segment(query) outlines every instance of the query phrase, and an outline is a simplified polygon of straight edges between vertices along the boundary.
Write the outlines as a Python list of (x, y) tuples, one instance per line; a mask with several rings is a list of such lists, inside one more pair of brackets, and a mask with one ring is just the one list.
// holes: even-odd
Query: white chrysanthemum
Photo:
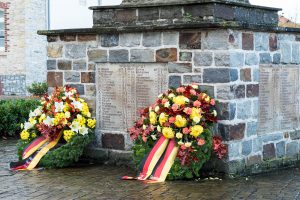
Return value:
[(156, 135), (151, 135), (151, 137), (154, 141), (158, 139), (157, 138)]
[(34, 112), (31, 111), (29, 114), (29, 118), (35, 117), (36, 116)]
[(37, 116), (41, 116), (42, 114), (42, 107), (40, 106), (34, 110), (35, 115)]
[(32, 128), (33, 128), (34, 125), (29, 122), (25, 122), (24, 126), (24, 130), (26, 130), (26, 131)]
[(159, 111), (160, 107), (158, 106), (155, 107), (155, 112), (157, 113)]
[(170, 107), (170, 102), (168, 101), (164, 104), (164, 108), (165, 106), (166, 108)]
[(79, 128), (79, 134), (83, 135), (87, 135), (88, 133), (88, 128), (85, 126), (83, 126)]
[(174, 93), (172, 93), (167, 96), (170, 98), (171, 98), (175, 97)]
[(62, 102), (55, 102), (55, 112), (62, 112), (64, 108), (64, 103)]
[(54, 118), (52, 118), (48, 116), (47, 117), (43, 122), (45, 125), (52, 126), (54, 125)]
[(176, 138), (181, 139), (183, 136), (183, 134), (179, 132), (176, 133)]
[(75, 109), (79, 109), (81, 111), (83, 107), (83, 104), (82, 103), (78, 101), (75, 101), (71, 103), (74, 107)]
[(72, 131), (78, 133), (80, 128), (80, 126), (79, 122), (75, 121), (73, 121), (70, 127)]

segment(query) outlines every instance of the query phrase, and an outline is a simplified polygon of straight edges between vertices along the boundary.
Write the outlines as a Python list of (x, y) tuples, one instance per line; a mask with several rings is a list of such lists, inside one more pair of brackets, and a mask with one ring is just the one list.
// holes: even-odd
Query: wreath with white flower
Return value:
[(38, 165), (45, 167), (65, 167), (77, 161), (82, 154), (85, 146), (93, 140), (94, 136), (94, 129), (96, 125), (96, 121), (91, 115), (88, 105), (79, 95), (76, 89), (66, 86), (67, 87), (56, 88), (51, 96), (45, 95), (41, 100), (41, 105), (29, 114), (29, 119), (21, 127), (22, 130), (20, 134), (21, 139), (18, 143), (18, 151), (19, 159), (21, 160), (26, 147), (39, 138), (44, 138), (49, 143), (55, 140), (58, 140), (59, 145), (57, 145), (42, 157)]

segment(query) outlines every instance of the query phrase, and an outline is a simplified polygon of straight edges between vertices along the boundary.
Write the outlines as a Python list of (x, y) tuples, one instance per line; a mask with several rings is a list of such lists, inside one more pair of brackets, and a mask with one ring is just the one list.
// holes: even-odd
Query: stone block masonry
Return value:
[[(210, 92), (220, 101), (218, 133), (226, 140), (229, 146), (229, 152), (228, 163), (242, 161), (247, 166), (276, 159), (297, 156), (299, 152), (299, 141), (292, 130), (277, 133), (257, 134), (258, 124), (259, 78), (259, 64), (265, 64), (263, 57), (267, 55), (272, 58), (276, 55), (283, 57), (288, 55), (283, 55), (285, 50), (273, 47), (276, 42), (280, 47), (282, 43), (292, 46), (300, 43), (288, 34), (249, 31), (245, 32), (229, 29), (223, 30), (189, 30), (188, 34), (184, 31), (134, 33), (134, 37), (126, 33), (109, 35), (109, 34), (76, 35), (73, 41), (65, 41), (66, 35), (48, 37), (49, 44), (48, 49), (48, 82), (51, 87), (65, 85), (71, 85), (77, 87), (82, 95), (91, 100), (93, 110), (96, 110), (96, 102), (95, 66), (106, 62), (123, 63), (142, 63), (146, 62), (157, 63), (168, 63), (169, 78), (169, 87), (176, 87), (182, 84), (198, 83), (203, 86), (210, 87)], [(101, 140), (103, 145), (108, 148), (123, 149), (130, 148), (125, 144), (130, 143), (127, 136), (120, 139), (120, 135), (109, 135), (105, 134)], [(187, 41), (192, 41), (196, 37), (199, 43), (206, 44), (209, 39), (209, 46), (194, 45), (186, 46)], [(267, 38), (267, 47), (261, 48), (261, 44), (254, 42), (261, 39), (261, 35)], [(111, 138), (119, 137), (116, 144), (110, 144)], [(183, 59), (179, 56), (184, 54), (192, 59)], [(286, 66), (284, 59), (280, 61), (280, 66)], [(155, 36), (155, 41), (149, 40), (149, 35)], [(235, 173), (238, 169), (232, 167), (230, 172)], [(289, 58), (284, 58), (292, 63), (292, 53)], [(222, 35), (222, 37), (216, 37), (212, 40), (212, 35)], [(170, 44), (163, 41), (175, 41)], [(243, 44), (247, 44), (246, 50)], [(292, 131), (290, 137), (288, 131)], [(294, 151), (292, 147), (297, 147)], [(227, 44), (222, 46), (219, 44)]]
[[(161, 88), (168, 87), (177, 87), (183, 84), (198, 83), (202, 89), (219, 101), (218, 109), (219, 120), (213, 134), (221, 135), (229, 147), (228, 157), (222, 165), (228, 174), (258, 173), (290, 165), (299, 161), (300, 156), (299, 121), (299, 98), (294, 91), (299, 91), (299, 75), (291, 75), (295, 72), (299, 72), (300, 29), (285, 29), (277, 27), (277, 10), (233, 3), (214, 3), (208, 1), (204, 2), (164, 4), (99, 7), (94, 7), (94, 29), (84, 29), (48, 31), (39, 31), (48, 37), (48, 52), (47, 69), (48, 82), (51, 87), (66, 85), (77, 87), (80, 92), (91, 104), (98, 121), (97, 145), (115, 152), (130, 150), (131, 142), (125, 130), (137, 115), (127, 111), (140, 104), (129, 103), (134, 101), (137, 82), (148, 85), (152, 81)], [(262, 70), (266, 67), (272, 72), (272, 76), (280, 81), (267, 82), (270, 88), (276, 88), (280, 84), (282, 95), (262, 90), (267, 76)], [(263, 129), (264, 122), (276, 123), (276, 120), (281, 122), (280, 126), (273, 129)], [(116, 110), (111, 116), (101, 117), (106, 106)], [(141, 95), (139, 101), (146, 102), (150, 93), (140, 89)], [(270, 101), (275, 97), (277, 101), (265, 110), (262, 103)], [(276, 115), (269, 117), (268, 113), (273, 113), (272, 107), (277, 108)], [(167, 82), (153, 79), (158, 74)], [(292, 119), (293, 124), (284, 124), (284, 119)], [(283, 107), (282, 101), (295, 106)], [(103, 96), (103, 87), (106, 83), (106, 96)], [(160, 92), (153, 87), (151, 94)], [(118, 94), (125, 94), (116, 101)], [(134, 75), (139, 72), (139, 81)], [(103, 124), (106, 124), (109, 128), (103, 129)], [(161, 66), (160, 73), (155, 67)], [(154, 65), (155, 73), (150, 70)], [(254, 15), (249, 18), (250, 13), (257, 13)], [(133, 87), (122, 88), (128, 85)]]

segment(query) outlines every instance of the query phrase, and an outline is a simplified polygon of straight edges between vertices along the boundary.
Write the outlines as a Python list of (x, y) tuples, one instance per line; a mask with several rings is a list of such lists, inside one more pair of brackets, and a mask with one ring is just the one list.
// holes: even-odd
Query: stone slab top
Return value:
[(275, 11), (280, 11), (283, 9), (279, 8), (269, 7), (250, 4), (248, 1), (242, 0), (192, 0), (178, 1), (179, 0), (162, 1), (156, 0), (152, 1), (148, 1), (146, 0), (139, 3), (136, 0), (136, 3), (130, 2), (132, 3), (125, 3), (120, 5), (102, 6), (92, 6), (88, 8), (92, 10), (114, 9), (116, 9), (135, 8), (152, 7), (158, 7), (172, 5), (182, 5), (203, 4), (208, 4), (215, 3), (231, 5), (239, 5), (244, 7), (248, 7)]
[(92, 28), (70, 29), (46, 30), (41, 30), (37, 31), (37, 34), (42, 35), (50, 36), (67, 35), (89, 35), (93, 34), (112, 33), (140, 32), (151, 31), (161, 31), (178, 30), (197, 29), (202, 28), (207, 30), (218, 29), (230, 29), (259, 31), (263, 32), (286, 33), (295, 33), (300, 34), (300, 28), (279, 27), (258, 25), (250, 25), (246, 26), (240, 23), (235, 22), (233, 23), (201, 23), (178, 26), (174, 27), (175, 26), (165, 26), (161, 27), (153, 26), (145, 28), (146, 27), (133, 27), (125, 29), (119, 28), (110, 28), (112, 27), (104, 28)]

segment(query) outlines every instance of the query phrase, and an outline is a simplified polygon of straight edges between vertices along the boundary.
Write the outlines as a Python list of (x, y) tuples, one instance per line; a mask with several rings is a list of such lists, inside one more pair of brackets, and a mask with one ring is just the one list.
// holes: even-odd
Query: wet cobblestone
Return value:
[(85, 199), (109, 199), (113, 200), (118, 199), (161, 199), (165, 200), (182, 199), (201, 199), (205, 200), (210, 199), (214, 200), (223, 199), (251, 199), (256, 200), (275, 199), (300, 200), (300, 171), (298, 168), (283, 170), (279, 172), (267, 174), (246, 178), (242, 178), (230, 180), (203, 180), (197, 181), (175, 181), (158, 184), (145, 184), (141, 182), (131, 181), (122, 181), (118, 179), (124, 175), (134, 175), (133, 171), (129, 169), (120, 167), (100, 166), (77, 167), (73, 168), (45, 170), (26, 172), (28, 171), (14, 173), (9, 171), (8, 164), (11, 160), (16, 160), (15, 151), (15, 141), (0, 141), (0, 199)]

